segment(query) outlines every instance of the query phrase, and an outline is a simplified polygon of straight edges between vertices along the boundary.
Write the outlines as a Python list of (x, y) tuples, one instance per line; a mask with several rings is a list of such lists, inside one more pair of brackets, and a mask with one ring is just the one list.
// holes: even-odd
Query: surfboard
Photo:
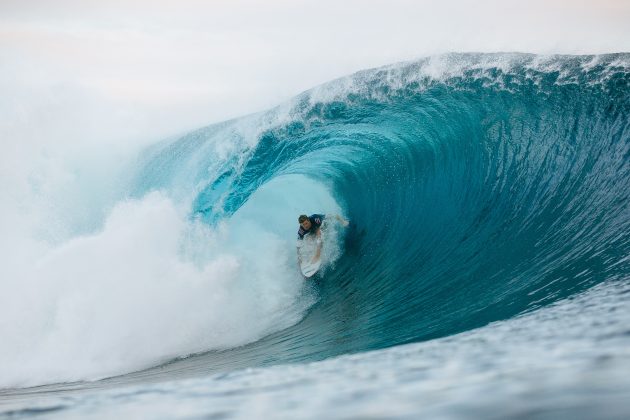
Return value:
[[(322, 263), (321, 253), (317, 257), (318, 241), (316, 236), (308, 234), (300, 241), (301, 243), (298, 249), (299, 256), (301, 261), (300, 266), (301, 273), (307, 278), (309, 278), (315, 275), (321, 267)], [(323, 234), (321, 238), (323, 242)]]

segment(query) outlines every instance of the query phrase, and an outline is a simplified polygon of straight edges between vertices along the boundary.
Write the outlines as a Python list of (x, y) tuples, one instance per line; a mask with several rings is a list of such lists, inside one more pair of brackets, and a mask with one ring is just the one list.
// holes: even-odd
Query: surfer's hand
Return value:
[(339, 215), (335, 215), (335, 218), (341, 223), (343, 227), (347, 227), (349, 225), (349, 221), (348, 221), (344, 219)]

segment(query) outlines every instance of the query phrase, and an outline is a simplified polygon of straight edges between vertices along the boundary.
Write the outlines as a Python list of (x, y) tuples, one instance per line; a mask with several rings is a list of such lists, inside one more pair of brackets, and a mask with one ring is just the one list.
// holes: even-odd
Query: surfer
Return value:
[[(302, 244), (301, 242), (307, 234), (313, 235), (316, 237), (317, 245), (317, 249), (312, 259), (313, 262), (319, 260), (321, 253), (322, 244), (321, 237), (321, 227), (326, 215), (322, 214), (315, 214), (308, 216), (303, 214), (299, 216), (298, 220), (300, 227), (298, 231), (298, 264), (302, 263), (299, 249)], [(344, 226), (348, 226), (349, 222), (338, 215), (333, 216)]]
[[(306, 234), (315, 233), (318, 238), (322, 237), (321, 236), (320, 228), (326, 215), (320, 214), (314, 214), (310, 216), (304, 215), (300, 215), (298, 219), (300, 226), (298, 233), (298, 239), (302, 240)], [(344, 227), (349, 225), (349, 221), (345, 220), (338, 215), (333, 215)]]

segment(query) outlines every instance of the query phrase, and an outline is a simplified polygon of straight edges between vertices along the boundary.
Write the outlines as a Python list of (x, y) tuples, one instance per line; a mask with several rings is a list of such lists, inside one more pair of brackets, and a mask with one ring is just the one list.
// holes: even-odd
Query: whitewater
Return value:
[[(105, 169), (85, 163), (60, 174), (52, 163), (19, 185), (2, 182), (10, 200), (2, 210), (2, 254), (0, 308), (0, 417), (42, 416), (69, 418), (128, 416), (171, 417), (302, 417), (553, 418), (623, 418), (630, 408), (630, 331), (630, 54), (562, 55), (452, 53), (362, 71), (315, 87), (272, 109), (200, 128), (149, 146)], [(339, 214), (352, 221), (348, 229), (331, 222), (326, 228), (324, 266), (313, 282), (302, 279), (296, 265), (297, 216), (304, 213)]]

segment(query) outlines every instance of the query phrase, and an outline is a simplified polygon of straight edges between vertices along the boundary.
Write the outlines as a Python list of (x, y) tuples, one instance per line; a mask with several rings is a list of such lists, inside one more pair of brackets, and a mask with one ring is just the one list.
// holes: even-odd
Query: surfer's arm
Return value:
[(303, 243), (301, 238), (299, 238), (297, 242), (296, 248), (298, 265), (301, 265), (302, 261), (300, 251), (301, 246), (302, 248)]
[(348, 226), (349, 222), (341, 217), (340, 215), (336, 214), (334, 217), (344, 226)]
[(318, 235), (317, 242), (317, 249), (315, 254), (312, 260), (313, 262), (319, 260), (319, 259), (321, 255), (322, 246), (321, 233), (319, 229), (318, 232), (317, 237)]

